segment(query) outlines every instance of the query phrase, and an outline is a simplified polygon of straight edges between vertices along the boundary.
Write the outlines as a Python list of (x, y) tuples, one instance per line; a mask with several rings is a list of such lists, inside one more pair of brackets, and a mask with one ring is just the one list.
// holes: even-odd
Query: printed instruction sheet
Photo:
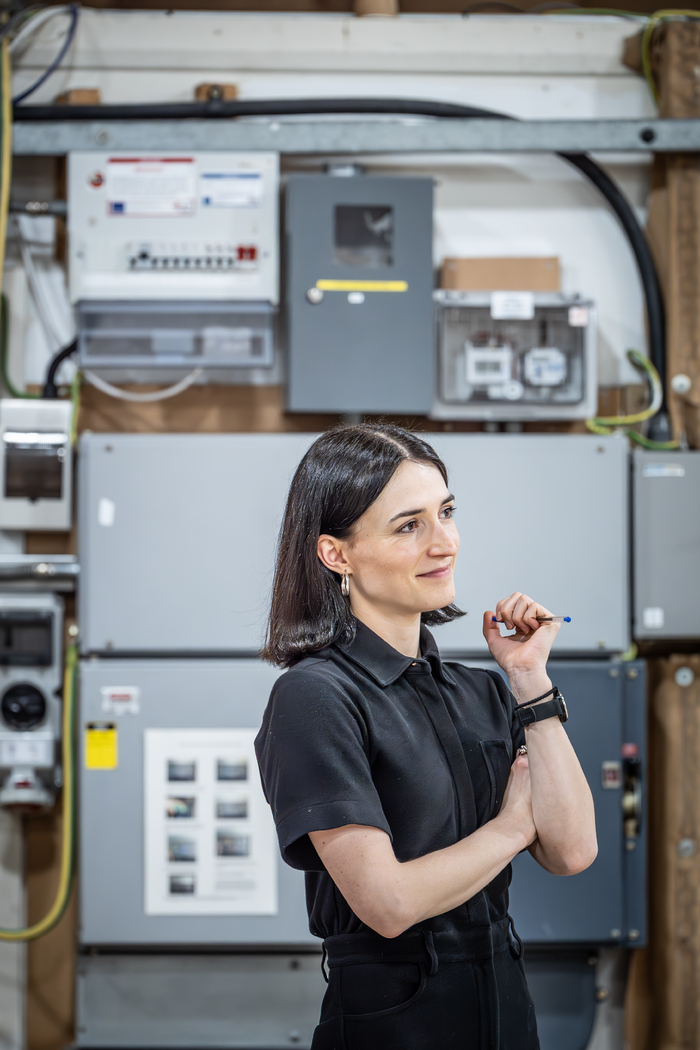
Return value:
[(145, 914), (150, 915), (270, 915), (278, 913), (277, 888), (278, 854), (274, 823), (262, 791), (254, 749), (255, 729), (146, 729), (144, 734), (145, 836)]

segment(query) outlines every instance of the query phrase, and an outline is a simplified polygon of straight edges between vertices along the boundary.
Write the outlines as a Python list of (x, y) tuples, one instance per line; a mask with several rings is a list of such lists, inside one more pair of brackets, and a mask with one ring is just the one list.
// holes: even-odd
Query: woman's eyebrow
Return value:
[[(423, 508), (408, 510), (404, 512), (400, 512), (389, 519), (389, 523), (403, 517), (409, 517), (427, 512), (424, 506)], [(454, 500), (454, 496), (448, 493), (445, 499), (442, 501), (441, 506)]]

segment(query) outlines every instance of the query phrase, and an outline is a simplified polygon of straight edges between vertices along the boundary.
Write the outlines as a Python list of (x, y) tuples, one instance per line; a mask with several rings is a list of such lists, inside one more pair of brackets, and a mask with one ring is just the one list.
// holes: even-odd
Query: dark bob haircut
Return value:
[[(337, 641), (349, 642), (354, 638), (355, 626), (348, 601), (341, 595), (340, 576), (323, 565), (317, 554), (318, 537), (323, 534), (343, 538), (349, 535), (351, 528), (380, 495), (401, 463), (408, 460), (430, 464), (437, 468), (447, 484), (447, 469), (429, 444), (416, 434), (390, 424), (337, 425), (317, 439), (299, 464), (291, 484), (280, 534), (266, 643), (262, 653), (263, 658), (278, 666), (289, 667), (305, 656), (325, 648)], [(440, 625), (465, 614), (452, 603), (447, 607), (422, 614), (422, 622), (428, 625)]]

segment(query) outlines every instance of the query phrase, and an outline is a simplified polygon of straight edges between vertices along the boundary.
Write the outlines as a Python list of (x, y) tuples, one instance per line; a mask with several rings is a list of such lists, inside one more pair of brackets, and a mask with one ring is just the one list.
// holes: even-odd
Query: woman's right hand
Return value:
[(533, 816), (530, 772), (528, 759), (526, 755), (519, 755), (512, 765), (500, 812), (495, 819), (511, 833), (523, 836), (524, 840), (524, 848), (530, 846), (537, 836), (537, 832)]

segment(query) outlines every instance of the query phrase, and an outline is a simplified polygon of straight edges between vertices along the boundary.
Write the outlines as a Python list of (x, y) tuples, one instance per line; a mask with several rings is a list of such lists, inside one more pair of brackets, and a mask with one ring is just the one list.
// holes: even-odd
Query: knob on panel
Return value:
[(12, 729), (21, 730), (30, 730), (39, 725), (45, 719), (47, 706), (45, 698), (38, 688), (28, 683), (19, 683), (8, 688), (2, 698), (0, 705), (0, 713), (5, 724)]

